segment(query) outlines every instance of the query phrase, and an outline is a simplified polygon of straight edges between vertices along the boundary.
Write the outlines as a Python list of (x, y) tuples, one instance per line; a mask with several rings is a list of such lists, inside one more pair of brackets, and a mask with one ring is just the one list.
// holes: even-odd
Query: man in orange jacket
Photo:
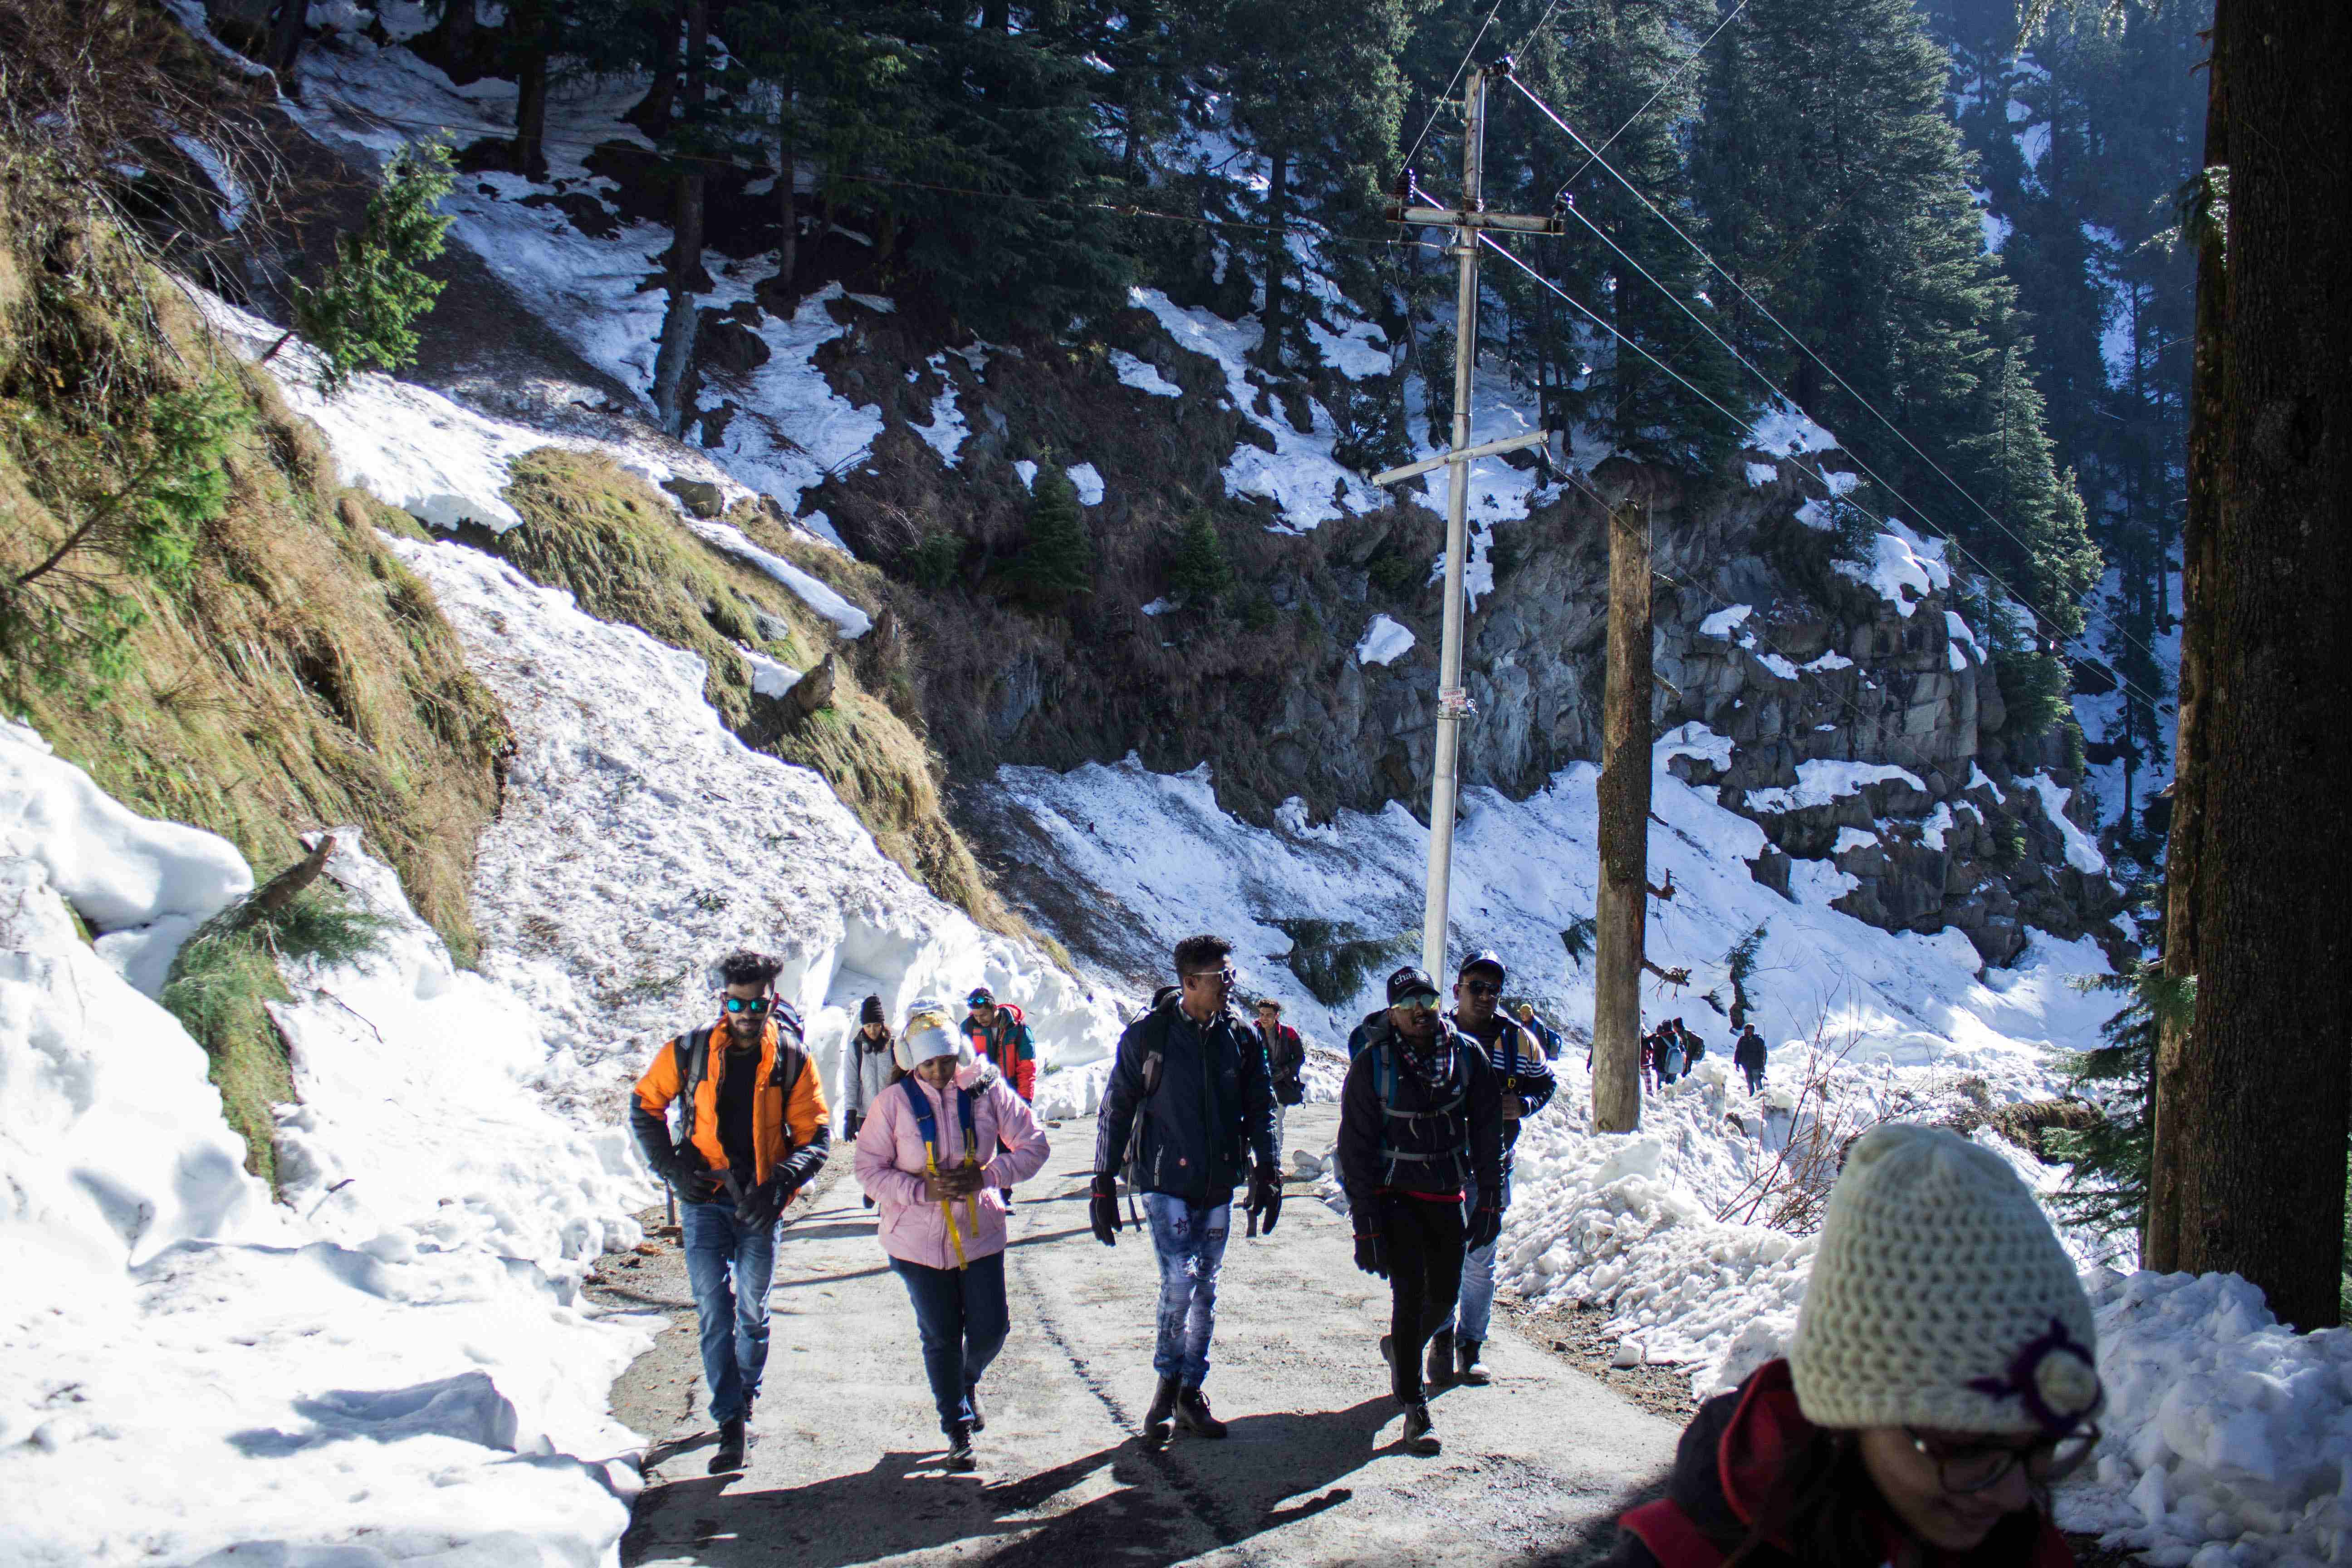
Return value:
[[(829, 1118), (817, 1072), (807, 1058), (798, 1017), (772, 991), (780, 961), (740, 950), (721, 962), (720, 1023), (697, 1027), (665, 1044), (635, 1088), (630, 1122), (648, 1164), (677, 1192), (689, 1281), (697, 1304), (706, 1381), (721, 1440), (709, 1469), (716, 1475), (742, 1468), (751, 1412), (760, 1389), (768, 1347), (768, 1309), (777, 1228), (783, 1207), (821, 1170), (829, 1148)], [(673, 1142), (667, 1114), (674, 1101), (681, 1107), (679, 1131)]]

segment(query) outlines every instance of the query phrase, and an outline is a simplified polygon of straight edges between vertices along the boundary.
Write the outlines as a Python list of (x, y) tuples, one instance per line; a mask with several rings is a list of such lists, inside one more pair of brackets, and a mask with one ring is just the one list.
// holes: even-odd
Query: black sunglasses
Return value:
[(770, 998), (764, 997), (747, 999), (729, 995), (724, 1002), (724, 1010), (730, 1015), (741, 1015), (746, 1014), (755, 1016), (764, 1016), (772, 1010), (772, 1003)]

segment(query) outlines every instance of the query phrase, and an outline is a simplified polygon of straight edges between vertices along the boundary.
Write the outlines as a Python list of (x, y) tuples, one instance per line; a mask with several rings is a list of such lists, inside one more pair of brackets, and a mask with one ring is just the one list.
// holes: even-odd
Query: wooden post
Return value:
[(1594, 1045), (1592, 1090), (1594, 1129), (1602, 1131), (1633, 1131), (1640, 1123), (1640, 984), (1643, 967), (1647, 899), (1647, 837), (1652, 793), (1651, 728), (1652, 658), (1651, 529), (1647, 501), (1631, 498), (1612, 510), (1609, 523), (1610, 601), (1603, 714), (1603, 770), (1598, 785), (1600, 878), (1596, 910)]

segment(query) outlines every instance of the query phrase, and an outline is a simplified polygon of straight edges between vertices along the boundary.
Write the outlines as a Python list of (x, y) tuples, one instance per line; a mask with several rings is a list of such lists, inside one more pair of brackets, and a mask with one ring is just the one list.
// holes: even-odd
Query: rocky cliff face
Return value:
[[(1295, 795), (1310, 819), (1401, 800), (1425, 816), (1433, 761), (1443, 520), (1417, 502), (1339, 516), (1302, 533), (1274, 529), (1271, 510), (1223, 493), (1219, 467), (1255, 429), (1226, 401), (1214, 364), (1174, 343), (1139, 310), (1094, 354), (996, 356), (984, 380), (919, 357), (916, 329), (898, 317), (859, 321), (827, 372), (852, 399), (879, 399), (888, 421), (872, 468), (813, 497), (859, 554), (903, 563), (928, 536), (950, 534), (962, 554), (940, 588), (892, 584), (893, 605), (914, 647), (931, 736), (967, 778), (1008, 762), (1065, 767), (1133, 752), (1163, 772), (1212, 763), (1223, 805), (1261, 823)], [(2079, 782), (2057, 737), (2017, 733), (1980, 631), (1959, 617), (1934, 542), (1815, 528), (1832, 502), (1814, 479), (1750, 451), (1741, 479), (1699, 489), (1613, 460), (1592, 476), (1604, 500), (1637, 489), (1652, 498), (1655, 573), (1655, 734), (1685, 737), (1669, 765), (1763, 827), (1771, 843), (1753, 874), (1785, 892), (1798, 861), (1850, 882), (1837, 907), (1885, 930), (1962, 930), (1990, 963), (2015, 957), (2029, 922), (2066, 939), (2103, 927), (2121, 905), (2088, 838), (2063, 814)], [(1572, 761), (1598, 761), (1606, 595), (1604, 509), (1591, 492), (1544, 487), (1525, 520), (1496, 523), (1482, 553), (1494, 576), (1468, 621), (1465, 681), (1478, 711), (1463, 740), (1465, 781), (1524, 797)], [(1083, 455), (1107, 480), (1087, 518), (1098, 554), (1095, 592), (1054, 605), (1024, 605), (1010, 585), (1029, 497), (1013, 465)], [(1168, 578), (1180, 526), (1202, 508), (1215, 515), (1236, 579), (1216, 609), (1174, 601)], [(973, 432), (949, 469), (911, 434), (952, 384)], [(1105, 349), (1139, 354), (1186, 395), (1139, 398), (1108, 374)], [(1412, 635), (1411, 647), (1387, 663), (1364, 662), (1358, 647), (1379, 615)]]

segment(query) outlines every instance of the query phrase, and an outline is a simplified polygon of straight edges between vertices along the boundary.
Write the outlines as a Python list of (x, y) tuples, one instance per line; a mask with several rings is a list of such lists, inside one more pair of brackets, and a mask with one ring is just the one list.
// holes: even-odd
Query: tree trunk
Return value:
[(705, 102), (709, 37), (708, 0), (687, 0), (684, 7), (685, 55), (684, 64), (685, 117), (690, 122), (699, 121)]
[(299, 98), (299, 86), (295, 74), (295, 68), (304, 37), (308, 0), (280, 0), (274, 24), (269, 50), (269, 64), (278, 76), (281, 89), (288, 96)]
[[(2213, 36), (2209, 141), (2221, 129), (2230, 169), (2226, 295), (2209, 365), (2210, 251), (2200, 257), (2199, 340), (2189, 461), (2191, 583), (2173, 843), (2187, 852), (2171, 866), (2167, 966), (2193, 964), (2200, 988), (2187, 1037), (2160, 1042), (2148, 1248), (2151, 1265), (2240, 1273), (2263, 1289), (2278, 1318), (2307, 1331), (2340, 1321), (2347, 1125), (2352, 1119), (2352, 1058), (2346, 1018), (2352, 1005), (2352, 940), (2335, 901), (2352, 874), (2352, 808), (2341, 784), (2352, 764), (2341, 674), (2352, 661), (2352, 314), (2339, 296), (2352, 268), (2352, 14), (2284, 0), (2220, 0)], [(2294, 1051), (2291, 1092), (2267, 1068), (2284, 1044)]]
[(782, 232), (779, 251), (780, 278), (787, 291), (791, 289), (797, 268), (798, 230), (796, 142), (792, 116), (796, 106), (796, 94), (789, 86), (785, 87), (779, 124), (779, 173), (777, 181)]
[(475, 46), (478, 21), (476, 0), (447, 0), (442, 23), (445, 49), (450, 58), (457, 61), (469, 61)]
[(1601, 875), (1596, 907), (1592, 1094), (1594, 1130), (1601, 1131), (1633, 1131), (1640, 1123), (1640, 985), (1643, 967), (1647, 899), (1646, 851), (1652, 790), (1651, 703), (1652, 672), (1651, 529), (1646, 501), (1630, 499), (1612, 509), (1608, 524), (1610, 598), (1603, 713), (1603, 769), (1598, 786)]
[(656, 363), (655, 399), (662, 428), (672, 437), (682, 437), (686, 422), (685, 388), (698, 324), (698, 297), (695, 288), (702, 246), (704, 177), (698, 163), (680, 171), (676, 184), (673, 214), (674, 239), (668, 281), (668, 298)]
[(529, 40), (519, 74), (515, 135), (511, 157), (514, 171), (531, 180), (544, 180), (549, 174), (545, 154), (545, 116), (548, 94), (549, 47), (543, 20), (535, 15), (528, 20), (519, 17), (517, 25), (537, 28)]
[(670, 26), (664, 29), (649, 65), (651, 79), (646, 97), (624, 114), (623, 118), (656, 141), (668, 132), (677, 86), (679, 33), (683, 24), (683, 16), (674, 16)]
[(1263, 359), (1268, 369), (1279, 368), (1286, 363), (1283, 352), (1282, 279), (1287, 259), (1286, 243), (1288, 148), (1278, 145), (1269, 153), (1271, 167), (1265, 212), (1267, 229), (1264, 257), (1265, 289)]

